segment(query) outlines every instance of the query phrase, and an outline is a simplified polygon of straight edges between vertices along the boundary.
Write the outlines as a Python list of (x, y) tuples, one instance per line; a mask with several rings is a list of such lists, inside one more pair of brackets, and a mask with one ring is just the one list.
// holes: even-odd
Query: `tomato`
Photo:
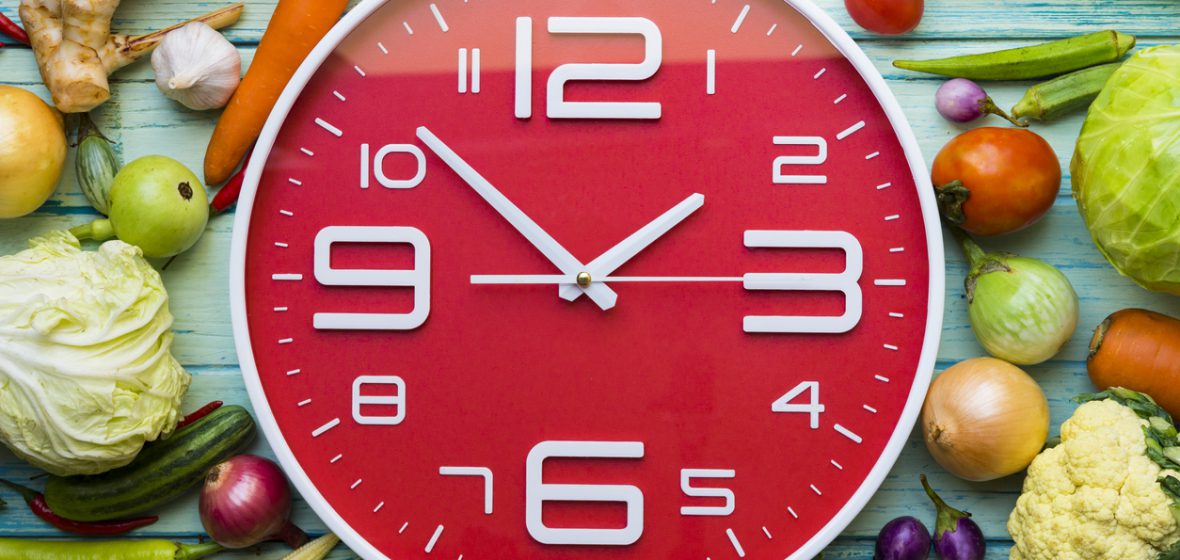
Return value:
[(913, 30), (920, 23), (924, 10), (924, 0), (845, 0), (846, 9), (857, 24), (870, 31), (888, 35), (899, 35)]
[(1051, 146), (1040, 136), (1026, 129), (985, 127), (974, 129), (957, 136), (940, 151), (934, 161), (932, 176), (943, 214), (949, 221), (976, 235), (996, 235), (1016, 231), (1035, 223), (1050, 209), (1060, 189), (1062, 174), (1059, 161)]

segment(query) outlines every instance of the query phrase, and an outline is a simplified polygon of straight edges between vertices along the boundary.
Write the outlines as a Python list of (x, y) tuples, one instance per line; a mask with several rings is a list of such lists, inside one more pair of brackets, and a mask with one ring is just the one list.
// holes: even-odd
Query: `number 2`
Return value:
[[(660, 102), (574, 102), (565, 100), (565, 84), (577, 80), (642, 81), (652, 77), (660, 68), (662, 61), (662, 37), (658, 26), (649, 19), (636, 17), (550, 17), (548, 21), (548, 31), (553, 34), (635, 34), (644, 37), (644, 58), (642, 62), (631, 64), (605, 63), (572, 63), (559, 66), (550, 74), (547, 85), (547, 116), (552, 119), (657, 119), (661, 117), (662, 108)], [(516, 24), (517, 42), (515, 115), (522, 119), (530, 118), (532, 113), (532, 18), (519, 17)]]
[(821, 165), (827, 161), (828, 149), (826, 140), (821, 137), (806, 137), (776, 136), (772, 140), (775, 145), (794, 146), (813, 146), (816, 150), (816, 155), (788, 155), (777, 157), (774, 161), (772, 173), (772, 180), (773, 184), (798, 185), (827, 184), (829, 178), (825, 175), (789, 175), (784, 173), (784, 167), (791, 165), (806, 165), (810, 166)]

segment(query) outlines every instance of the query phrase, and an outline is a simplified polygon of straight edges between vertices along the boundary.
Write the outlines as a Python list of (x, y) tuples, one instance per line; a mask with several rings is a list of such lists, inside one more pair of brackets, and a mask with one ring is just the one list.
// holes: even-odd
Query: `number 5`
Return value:
[[(631, 545), (639, 539), (643, 531), (644, 498), (640, 488), (628, 485), (549, 484), (543, 483), (543, 463), (549, 458), (643, 458), (645, 445), (641, 442), (564, 441), (546, 441), (538, 444), (528, 454), (526, 466), (526, 526), (530, 535), (540, 543), (555, 545)], [(552, 528), (545, 525), (542, 518), (542, 509), (545, 501), (584, 502), (618, 502), (626, 504), (626, 527), (619, 529)]]

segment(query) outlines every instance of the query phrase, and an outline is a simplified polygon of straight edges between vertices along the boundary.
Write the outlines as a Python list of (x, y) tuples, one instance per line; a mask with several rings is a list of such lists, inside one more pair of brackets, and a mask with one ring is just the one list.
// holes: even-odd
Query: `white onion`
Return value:
[(1043, 448), (1049, 429), (1049, 409), (1045, 395), (1035, 381), (1021, 369), (1007, 362), (993, 358), (975, 358), (958, 363), (940, 374), (931, 386), (922, 411), (921, 423), (927, 448), (940, 465), (960, 478), (973, 481), (986, 481), (1010, 475), (1025, 469)]

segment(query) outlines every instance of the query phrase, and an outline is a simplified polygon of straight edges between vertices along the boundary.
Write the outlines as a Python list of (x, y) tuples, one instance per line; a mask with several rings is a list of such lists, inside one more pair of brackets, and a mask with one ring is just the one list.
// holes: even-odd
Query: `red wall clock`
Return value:
[(921, 155), (896, 102), (868, 60), (827, 16), (806, 0), (410, 0), (370, 1), (355, 8), (319, 46), (287, 89), (260, 140), (237, 217), (231, 279), (234, 328), (242, 368), (261, 426), (296, 486), (326, 523), (364, 558), (502, 560), (811, 558), (846, 526), (880, 484), (911, 430), (933, 367), (942, 316), (943, 266), (939, 228)]

